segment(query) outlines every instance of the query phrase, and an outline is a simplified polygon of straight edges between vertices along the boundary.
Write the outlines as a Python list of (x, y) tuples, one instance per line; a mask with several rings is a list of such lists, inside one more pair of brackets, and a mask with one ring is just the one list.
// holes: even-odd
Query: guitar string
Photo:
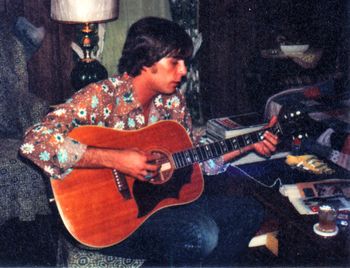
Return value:
[(281, 180), (279, 176), (273, 183), (269, 185), (262, 182), (256, 178), (249, 174), (247, 172), (235, 165), (231, 164), (231, 166), (238, 170), (246, 176), (256, 182), (262, 186), (267, 188), (271, 188), (275, 187), (276, 184), (279, 183), (279, 188), (283, 186), (282, 180)]

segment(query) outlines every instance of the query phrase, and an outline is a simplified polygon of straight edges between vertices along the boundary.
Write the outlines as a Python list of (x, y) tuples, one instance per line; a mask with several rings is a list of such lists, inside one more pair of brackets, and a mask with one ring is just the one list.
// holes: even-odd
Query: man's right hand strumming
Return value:
[(151, 161), (155, 160), (155, 158), (152, 154), (136, 149), (116, 150), (110, 149), (96, 148), (88, 147), (82, 158), (75, 166), (75, 168), (108, 168), (115, 169), (120, 172), (127, 175), (131, 176), (142, 181), (148, 181), (152, 178), (158, 174), (159, 165), (151, 164)]

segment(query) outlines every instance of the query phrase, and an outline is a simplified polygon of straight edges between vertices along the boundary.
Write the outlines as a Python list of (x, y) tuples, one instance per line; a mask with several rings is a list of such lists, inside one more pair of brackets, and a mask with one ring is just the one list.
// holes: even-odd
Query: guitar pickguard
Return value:
[(191, 177), (193, 168), (191, 166), (176, 170), (170, 180), (165, 183), (161, 184), (154, 184), (147, 182), (136, 180), (133, 187), (134, 198), (138, 208), (138, 218), (144, 217), (150, 213), (161, 201), (165, 199), (172, 198), (179, 199), (179, 195), (182, 187), (186, 184), (191, 182)]

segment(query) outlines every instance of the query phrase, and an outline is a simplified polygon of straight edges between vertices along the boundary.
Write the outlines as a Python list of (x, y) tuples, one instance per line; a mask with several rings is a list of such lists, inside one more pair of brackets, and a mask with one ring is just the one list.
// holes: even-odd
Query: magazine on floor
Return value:
[(290, 201), (300, 214), (316, 214), (318, 211), (318, 207), (323, 204), (327, 204), (331, 205), (336, 209), (341, 212), (350, 212), (350, 180), (347, 180), (334, 178), (334, 179), (323, 180), (319, 181), (298, 183), (297, 184), (283, 185), (280, 189), (281, 194), (289, 198)]

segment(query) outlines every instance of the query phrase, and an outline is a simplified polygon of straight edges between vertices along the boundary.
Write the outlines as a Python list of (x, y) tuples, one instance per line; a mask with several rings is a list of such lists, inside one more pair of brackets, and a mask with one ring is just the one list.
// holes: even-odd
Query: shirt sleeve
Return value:
[(107, 94), (104, 94), (103, 90), (98, 90), (102, 86), (95, 84), (91, 84), (77, 93), (65, 103), (55, 107), (55, 109), (43, 118), (42, 122), (32, 127), (26, 132), (23, 143), (19, 150), (22, 155), (32, 161), (43, 170), (45, 174), (51, 178), (58, 179), (62, 179), (72, 171), (72, 167), (78, 162), (86, 150), (87, 146), (69, 137), (68, 134), (72, 129), (81, 125), (96, 124), (103, 123), (103, 100)]

